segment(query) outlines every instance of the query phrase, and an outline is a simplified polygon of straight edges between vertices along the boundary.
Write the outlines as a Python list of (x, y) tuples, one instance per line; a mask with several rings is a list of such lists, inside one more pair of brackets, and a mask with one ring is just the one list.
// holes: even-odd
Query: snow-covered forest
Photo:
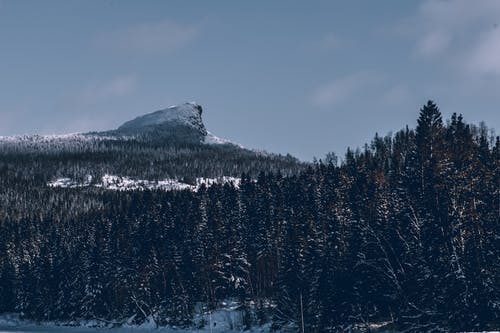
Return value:
[[(244, 153), (233, 155), (235, 149), (184, 145), (185, 149), (171, 148), (171, 159), (161, 160), (166, 147), (157, 139), (153, 146), (133, 141), (101, 142), (96, 150), (64, 148), (39, 152), (35, 149), (6, 147), (0, 153), (0, 313), (17, 313), (26, 320), (61, 322), (92, 321), (103, 326), (139, 325), (152, 322), (156, 326), (203, 329), (207, 323), (200, 323), (200, 314), (212, 315), (231, 302), (241, 314), (241, 330), (254, 327), (305, 332), (340, 332), (371, 323), (385, 323), (383, 329), (396, 329), (408, 332), (484, 330), (500, 329), (500, 141), (483, 125), (467, 124), (460, 114), (444, 122), (437, 105), (430, 101), (421, 108), (417, 125), (384, 137), (377, 136), (361, 149), (349, 150), (339, 164), (334, 155), (309, 165), (290, 158)], [(104, 173), (154, 180), (185, 177), (186, 184), (197, 177), (231, 176), (241, 178), (238, 186), (231, 182), (202, 184), (194, 191), (190, 189), (169, 191), (154, 189), (116, 191), (94, 186), (67, 188), (47, 186), (49, 182), (62, 177), (84, 179), (89, 174), (98, 180)]]

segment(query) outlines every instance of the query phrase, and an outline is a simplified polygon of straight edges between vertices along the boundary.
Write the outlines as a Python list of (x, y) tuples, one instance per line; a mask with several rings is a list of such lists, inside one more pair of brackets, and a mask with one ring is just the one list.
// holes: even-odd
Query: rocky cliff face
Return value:
[(141, 116), (125, 123), (117, 129), (117, 132), (128, 134), (137, 134), (146, 133), (159, 130), (168, 134), (174, 135), (178, 132), (192, 131), (197, 136), (205, 137), (208, 133), (202, 121), (202, 107), (194, 102), (186, 103), (176, 106), (172, 106), (168, 108)]
[(151, 141), (157, 144), (165, 144), (174, 145), (177, 143), (188, 144), (230, 145), (239, 148), (245, 148), (240, 145), (218, 137), (207, 131), (202, 119), (203, 108), (198, 104), (193, 102), (189, 102), (143, 115), (126, 122), (116, 129), (100, 132), (79, 133), (56, 135), (33, 135), (11, 136), (0, 136), (0, 150), (30, 150), (37, 151), (49, 149), (70, 149), (76, 147), (82, 148), (97, 142), (105, 140), (109, 141), (136, 140), (143, 142)]

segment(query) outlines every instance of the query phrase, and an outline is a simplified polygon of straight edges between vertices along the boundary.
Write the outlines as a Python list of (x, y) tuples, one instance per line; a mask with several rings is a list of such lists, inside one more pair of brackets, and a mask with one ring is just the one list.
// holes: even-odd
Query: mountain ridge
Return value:
[(128, 132), (147, 131), (158, 126), (182, 126), (189, 127), (197, 131), (203, 136), (207, 136), (207, 131), (203, 122), (202, 117), (203, 107), (195, 102), (189, 102), (176, 105), (150, 113), (144, 114), (124, 123), (115, 130), (119, 132)]
[(226, 177), (239, 177), (244, 173), (255, 178), (261, 172), (279, 172), (285, 175), (292, 175), (303, 169), (306, 164), (292, 156), (270, 153), (259, 150), (249, 149), (228, 140), (217, 137), (207, 130), (202, 119), (203, 108), (198, 103), (188, 102), (142, 115), (125, 122), (119, 127), (107, 131), (52, 135), (0, 136), (0, 155), (18, 161), (24, 161), (22, 167), (27, 169), (44, 164), (37, 181), (46, 184), (58, 183), (58, 180), (71, 179), (70, 184), (85, 184), (85, 180), (90, 176), (97, 182), (107, 175), (149, 182), (163, 181), (167, 179), (192, 183), (198, 178), (215, 179)]
[(157, 134), (156, 137), (177, 137), (182, 140), (194, 141), (206, 144), (215, 144), (232, 145), (244, 149), (248, 149), (241, 145), (226, 139), (218, 137), (207, 130), (204, 124), (202, 117), (203, 109), (201, 105), (195, 102), (186, 102), (152, 112), (140, 115), (130, 120), (126, 121), (121, 125), (114, 129), (99, 131), (94, 131), (44, 135), (42, 134), (30, 134), (3, 136), (0, 135), (0, 143), (20, 143), (24, 142), (35, 143), (47, 143), (57, 141), (87, 141), (95, 139), (100, 140), (104, 139), (108, 140), (125, 139), (136, 139), (144, 136), (147, 139), (151, 139), (151, 134)]

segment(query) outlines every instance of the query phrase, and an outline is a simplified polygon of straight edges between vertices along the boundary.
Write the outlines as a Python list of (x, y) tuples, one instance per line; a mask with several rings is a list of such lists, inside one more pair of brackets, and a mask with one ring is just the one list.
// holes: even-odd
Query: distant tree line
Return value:
[[(239, 188), (229, 184), (201, 187), (200, 191), (140, 191), (116, 192), (99, 189), (50, 189), (45, 186), (46, 168), (52, 170), (53, 157), (9, 152), (0, 157), (0, 312), (20, 312), (25, 318), (40, 320), (96, 319), (110, 321), (122, 321), (133, 316), (138, 323), (150, 315), (161, 325), (191, 326), (197, 303), (214, 310), (226, 299), (239, 300), (248, 326), (272, 321), (274, 328), (304, 328), (306, 332), (339, 332), (359, 323), (389, 321), (395, 328), (414, 332), (482, 330), (500, 327), (500, 139), (491, 137), (486, 127), (467, 124), (460, 115), (455, 115), (444, 125), (439, 108), (431, 100), (421, 108), (416, 130), (407, 128), (386, 137), (377, 136), (361, 150), (348, 150), (340, 166), (334, 155), (307, 167), (299, 166), (285, 176), (278, 169), (254, 175), (244, 171)], [(56, 160), (67, 169), (107, 157), (89, 154), (58, 156)], [(122, 156), (124, 170), (139, 170), (142, 165), (134, 156), (137, 166), (128, 166)], [(198, 161), (205, 168), (212, 168), (210, 157)]]
[(0, 140), (0, 185), (15, 186), (21, 182), (29, 186), (43, 186), (48, 182), (60, 177), (68, 177), (77, 180), (85, 180), (89, 174), (96, 181), (105, 174), (120, 175), (139, 179), (160, 180), (167, 178), (177, 179), (203, 177), (214, 178), (225, 176), (239, 177), (243, 172), (255, 177), (262, 171), (275, 173), (279, 171), (284, 175), (297, 174), (306, 167), (308, 163), (303, 163), (290, 155), (281, 155), (251, 150), (232, 144), (204, 144), (197, 136), (189, 137), (178, 133), (183, 127), (176, 127), (176, 134), (165, 133), (161, 127), (142, 134), (133, 136), (125, 136), (113, 132), (89, 133), (71, 137), (45, 139), (39, 136), (28, 136), (11, 140)]

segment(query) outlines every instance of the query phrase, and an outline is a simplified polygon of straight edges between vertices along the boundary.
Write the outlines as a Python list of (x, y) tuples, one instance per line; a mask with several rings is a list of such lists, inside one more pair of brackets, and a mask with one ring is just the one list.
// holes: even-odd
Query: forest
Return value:
[[(99, 150), (40, 152), (36, 149), (3, 148), (0, 152), (0, 313), (19, 313), (25, 318), (41, 321), (91, 319), (120, 323), (131, 317), (138, 323), (151, 316), (158, 325), (192, 327), (194, 311), (201, 305), (211, 312), (227, 300), (236, 300), (245, 314), (247, 328), (271, 322), (274, 330), (285, 328), (300, 332), (340, 332), (357, 323), (388, 322), (392, 328), (408, 332), (428, 332), (500, 329), (500, 140), (484, 125), (468, 124), (461, 115), (454, 114), (445, 122), (436, 103), (429, 101), (420, 109), (416, 129), (406, 128), (384, 137), (376, 135), (372, 142), (359, 149), (349, 149), (339, 163), (333, 154), (309, 164), (286, 158), (250, 157), (255, 164), (249, 167), (244, 154), (213, 160), (205, 150), (193, 155), (181, 153), (197, 149), (175, 150), (175, 160), (162, 159), (161, 146), (147, 148), (140, 142), (102, 143)], [(92, 187), (77, 189), (47, 187), (49, 178), (69, 174), (79, 178), (88, 173), (110, 172), (126, 176), (161, 177), (204, 176), (239, 173), (241, 184), (217, 184), (194, 191), (112, 191)], [(127, 145), (135, 145), (135, 164), (128, 164)], [(225, 149), (217, 156), (231, 156), (231, 149)]]

